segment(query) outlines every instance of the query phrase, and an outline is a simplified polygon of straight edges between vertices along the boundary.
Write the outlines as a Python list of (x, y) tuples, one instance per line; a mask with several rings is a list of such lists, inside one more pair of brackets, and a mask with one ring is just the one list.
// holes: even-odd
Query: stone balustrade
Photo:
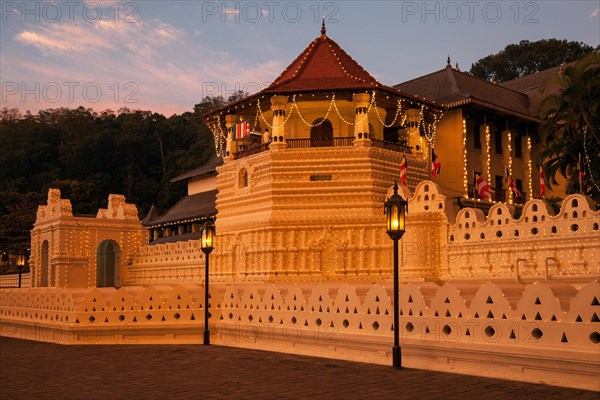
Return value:
[[(19, 274), (7, 274), (5, 275), (0, 275), (0, 288), (17, 288), (18, 286)], [(31, 287), (31, 275), (28, 271), (28, 273), (23, 273), (21, 277), (21, 288)]]
[[(563, 282), (507, 283), (447, 283), (441, 286), (431, 282), (401, 284), (400, 290), (401, 343), (405, 351), (405, 365), (486, 375), (482, 367), (498, 361), (496, 375), (587, 388), (595, 385), (600, 364), (598, 357), (600, 338), (600, 283), (593, 281), (580, 288)], [(385, 363), (389, 361), (392, 335), (393, 311), (390, 286), (377, 284), (333, 284), (247, 284), (217, 285), (211, 288), (211, 330), (214, 342), (228, 345), (280, 350)], [(52, 288), (4, 289), (0, 292), (1, 335), (64, 343), (196, 343), (200, 341), (204, 306), (203, 287), (183, 284), (115, 288), (61, 290)], [(439, 363), (440, 354), (447, 362)]]

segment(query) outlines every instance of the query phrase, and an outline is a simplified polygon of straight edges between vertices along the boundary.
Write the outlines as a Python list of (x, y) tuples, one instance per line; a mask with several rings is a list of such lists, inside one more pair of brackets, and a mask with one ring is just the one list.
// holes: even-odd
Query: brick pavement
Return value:
[(0, 337), (0, 399), (253, 399), (359, 399), (374, 398), (397, 399), (482, 399), (599, 399), (598, 393), (550, 386), (412, 369), (395, 370), (385, 366), (218, 346), (184, 345), (102, 345), (68, 346), (12, 339)]

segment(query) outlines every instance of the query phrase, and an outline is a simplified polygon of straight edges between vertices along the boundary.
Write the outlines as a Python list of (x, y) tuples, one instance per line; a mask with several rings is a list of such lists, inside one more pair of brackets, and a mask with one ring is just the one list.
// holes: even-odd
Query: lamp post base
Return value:
[(203, 344), (206, 345), (210, 345), (210, 332), (208, 330), (204, 330), (204, 337)]
[(397, 368), (398, 369), (402, 368), (401, 361), (401, 350), (400, 346), (393, 346), (392, 350), (393, 364), (393, 368)]

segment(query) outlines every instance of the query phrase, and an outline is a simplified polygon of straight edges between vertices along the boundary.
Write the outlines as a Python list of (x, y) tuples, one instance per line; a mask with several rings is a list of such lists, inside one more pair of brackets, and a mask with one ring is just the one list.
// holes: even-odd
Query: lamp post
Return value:
[(405, 232), (405, 219), (408, 206), (408, 202), (399, 195), (397, 181), (395, 181), (393, 188), (394, 192), (384, 204), (384, 208), (386, 217), (386, 227), (387, 233), (394, 243), (394, 336), (394, 345), (392, 349), (393, 365), (394, 368), (401, 368), (401, 349), (399, 343), (399, 301), (398, 297), (399, 285), (398, 256), (398, 242), (402, 237)]
[(201, 249), (205, 255), (205, 283), (204, 326), (204, 336), (203, 345), (210, 345), (209, 319), (209, 255), (212, 251), (214, 245), (215, 227), (212, 221), (208, 219), (202, 226), (200, 231), (201, 235)]
[(20, 255), (19, 254), (17, 263), (18, 275), (18, 288), (21, 288), (22, 284), (22, 272), (25, 266), (25, 257), (24, 255)]

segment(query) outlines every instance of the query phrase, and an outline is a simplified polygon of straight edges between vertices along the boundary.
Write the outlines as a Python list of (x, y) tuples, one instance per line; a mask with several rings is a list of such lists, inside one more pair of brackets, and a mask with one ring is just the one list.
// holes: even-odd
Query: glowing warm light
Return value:
[(201, 238), (200, 242), (202, 251), (206, 254), (208, 254), (212, 251), (214, 246), (214, 242), (215, 228), (213, 223), (209, 220), (209, 221), (205, 222), (201, 228)]
[(399, 240), (405, 232), (405, 221), (408, 203), (408, 202), (397, 193), (397, 182), (394, 186), (394, 192), (384, 204), (384, 208), (386, 217), (386, 226), (388, 235), (394, 240)]
[(463, 119), (462, 141), (463, 147), (463, 177), (464, 197), (468, 199), (468, 179), (467, 156), (467, 149), (466, 142), (467, 136), (466, 119)]
[(531, 150), (532, 146), (531, 141), (531, 137), (527, 137), (528, 160), (528, 187), (527, 200), (531, 200), (533, 198), (532, 177), (532, 171)]
[[(507, 134), (507, 138), (508, 160), (508, 176), (512, 178), (512, 144), (511, 146), (512, 140), (512, 136), (510, 131), (508, 131)], [(508, 191), (508, 199), (507, 199), (509, 204), (513, 204), (513, 191), (512, 191), (509, 186)]]
[(486, 124), (485, 129), (486, 151), (486, 181), (489, 182), (491, 181), (491, 172), (490, 168), (491, 163), (490, 146), (491, 139), (489, 125)]

